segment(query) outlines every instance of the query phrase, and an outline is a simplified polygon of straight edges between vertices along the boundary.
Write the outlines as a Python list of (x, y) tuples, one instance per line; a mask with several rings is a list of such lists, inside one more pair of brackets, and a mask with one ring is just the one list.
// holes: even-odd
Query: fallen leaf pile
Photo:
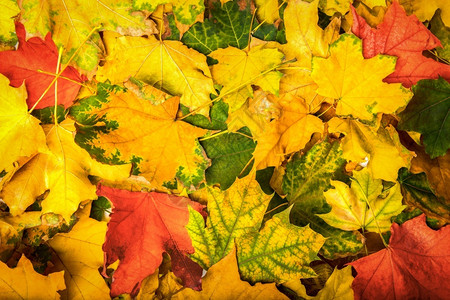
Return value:
[(0, 299), (433, 299), (450, 299), (450, 192), (450, 8), (447, 1), (399, 0), (189, 0), (185, 1), (103, 0), (1, 0), (0, 9)]

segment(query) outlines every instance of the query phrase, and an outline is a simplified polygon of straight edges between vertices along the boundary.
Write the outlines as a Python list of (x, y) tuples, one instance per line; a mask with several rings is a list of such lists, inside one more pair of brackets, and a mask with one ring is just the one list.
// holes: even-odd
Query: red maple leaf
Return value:
[[(10, 79), (10, 86), (17, 87), (22, 85), (24, 81), (27, 89), (28, 95), (27, 103), (29, 108), (32, 108), (56, 76), (39, 72), (39, 70), (55, 74), (58, 60), (58, 50), (49, 32), (43, 41), (40, 37), (33, 37), (26, 41), (26, 32), (23, 24), (16, 22), (16, 32), (19, 42), (18, 49), (14, 51), (4, 51), (0, 52), (0, 72)], [(68, 66), (60, 76), (65, 77), (57, 79), (58, 85), (58, 104), (62, 104), (66, 107), (71, 105), (78, 93), (81, 86), (75, 82), (83, 82), (88, 78), (81, 76), (75, 68)], [(50, 106), (54, 106), (55, 100), (55, 89), (53, 84), (40, 102), (36, 105), (36, 109), (44, 108)], [(64, 78), (72, 79), (71, 81)]]
[(172, 271), (183, 280), (183, 285), (196, 289), (200, 289), (200, 283), (202, 268), (186, 255), (193, 253), (194, 249), (187, 231), (185, 227), (189, 218), (188, 205), (199, 211), (203, 209), (202, 205), (187, 198), (155, 192), (145, 193), (116, 189), (100, 185), (97, 191), (98, 195), (106, 196), (113, 203), (113, 213), (109, 222), (103, 250), (105, 254), (105, 268), (119, 259), (120, 263), (113, 276), (113, 282), (111, 286), (111, 296), (115, 297), (123, 293), (128, 293), (133, 296), (137, 295), (142, 280), (153, 273), (161, 265), (163, 252), (167, 252), (171, 256), (172, 266)]
[(378, 54), (383, 54), (397, 56), (398, 58), (395, 72), (386, 77), (384, 81), (390, 83), (402, 83), (405, 87), (409, 87), (423, 79), (436, 79), (440, 76), (450, 82), (450, 66), (426, 57), (421, 54), (425, 50), (429, 50), (442, 46), (438, 38), (433, 35), (417, 18), (415, 15), (407, 16), (404, 9), (398, 2), (394, 1), (387, 11), (385, 15), (382, 23), (378, 25), (376, 29), (371, 28), (367, 23), (364, 18), (358, 15), (354, 7), (351, 7), (353, 15), (353, 21), (352, 32), (363, 40), (363, 54), (365, 58), (371, 58)]
[(450, 227), (446, 226), (437, 231), (430, 229), (426, 224), (425, 215), (421, 215), (400, 225), (393, 223), (390, 230), (392, 234), (388, 248), (350, 263), (358, 273), (352, 285), (356, 299), (450, 299), (450, 248)]

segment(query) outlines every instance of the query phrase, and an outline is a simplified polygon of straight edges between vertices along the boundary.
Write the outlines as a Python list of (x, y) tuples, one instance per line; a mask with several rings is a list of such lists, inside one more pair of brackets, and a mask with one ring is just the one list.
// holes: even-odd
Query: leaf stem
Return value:
[(86, 38), (80, 45), (72, 55), (67, 62), (56, 75), (49, 85), (44, 91), (43, 93), (36, 102), (33, 106), (33, 107), (27, 112), (31, 114), (31, 113), (47, 93), (50, 89), (51, 87), (57, 80), (69, 65), (72, 60), (73, 60), (80, 50), (82, 46), (86, 43), (92, 34), (97, 30), (101, 28), (101, 26), (95, 26), (91, 31)]
[[(58, 81), (56, 80), (54, 84), (55, 88), (55, 97), (54, 116), (54, 120), (55, 126), (58, 125), (57, 111), (58, 101)], [(56, 69), (56, 74), (58, 74), (60, 67), (61, 60), (63, 49), (64, 48), (60, 47), (58, 53), (58, 57)]]
[[(358, 186), (362, 192), (363, 196), (364, 194), (364, 199), (367, 205), (371, 211), (375, 222), (378, 229), (378, 232), (385, 247), (388, 248), (388, 245), (384, 239), (377, 219), (376, 219), (374, 211), (371, 205), (368, 200), (368, 199), (361, 185), (356, 178), (352, 177), (349, 178), (353, 181), (351, 182), (355, 182), (359, 185)], [(364, 219), (366, 215), (367, 214), (364, 214)]]

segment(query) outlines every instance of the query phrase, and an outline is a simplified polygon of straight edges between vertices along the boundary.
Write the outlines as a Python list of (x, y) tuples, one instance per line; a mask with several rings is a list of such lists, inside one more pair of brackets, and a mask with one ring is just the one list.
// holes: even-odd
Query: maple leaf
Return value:
[(164, 251), (170, 254), (172, 261), (172, 267), (175, 274), (183, 279), (185, 286), (198, 288), (201, 275), (201, 267), (190, 260), (186, 255), (194, 252), (187, 230), (183, 227), (187, 225), (189, 216), (188, 205), (199, 211), (203, 209), (201, 205), (186, 198), (154, 192), (149, 193), (133, 192), (111, 188), (104, 186), (99, 186), (97, 193), (110, 199), (113, 205), (113, 213), (109, 224), (103, 249), (105, 253), (105, 268), (120, 259), (119, 266), (113, 276), (113, 282), (111, 288), (111, 296), (114, 297), (126, 292), (133, 296), (137, 295), (142, 280), (156, 270), (162, 262), (162, 255)]
[(194, 50), (188, 48), (179, 41), (159, 41), (153, 35), (147, 38), (139, 37), (121, 36), (116, 33), (105, 32), (103, 38), (108, 51), (105, 64), (99, 68), (96, 76), (99, 81), (109, 80), (113, 84), (125, 82), (129, 77), (133, 77), (148, 84), (152, 85), (173, 95), (181, 96), (180, 102), (193, 109), (210, 102), (210, 95), (215, 93), (209, 69), (206, 63), (206, 57)]
[(437, 80), (424, 80), (420, 81), (412, 88), (414, 95), (407, 107), (399, 114), (400, 120), (399, 129), (406, 130), (413, 130), (422, 134), (425, 151), (429, 154), (432, 159), (438, 156), (444, 155), (450, 147), (450, 122), (448, 115), (450, 108), (450, 84), (441, 77)]
[[(87, 77), (79, 75), (75, 68), (69, 66), (62, 72), (61, 77), (56, 80), (58, 85), (58, 91), (55, 96), (55, 88), (50, 88), (38, 103), (37, 102), (48, 88), (54, 79), (58, 62), (58, 50), (51, 37), (51, 34), (47, 34), (44, 41), (40, 38), (36, 37), (26, 40), (26, 32), (24, 26), (20, 23), (16, 21), (16, 31), (19, 42), (18, 50), (12, 51), (4, 51), (0, 52), (0, 72), (10, 79), (10, 85), (14, 87), (20, 87), (24, 81), (28, 94), (27, 103), (29, 108), (33, 107), (37, 109), (55, 105), (55, 97), (57, 94), (58, 103), (67, 107), (71, 105), (78, 93), (80, 86), (78, 83), (85, 81)], [(47, 72), (52, 74), (41, 73), (39, 70)], [(54, 87), (55, 82), (50, 86)], [(35, 55), (39, 52), (39, 56)]]
[[(0, 155), (2, 158), (0, 162), (0, 170), (7, 170), (11, 169), (14, 163), (23, 157), (29, 157), (39, 152), (45, 152), (47, 148), (45, 141), (45, 135), (42, 129), (39, 125), (39, 120), (29, 114), (27, 108), (25, 100), (27, 95), (24, 85), (18, 88), (10, 88), (8, 79), (0, 74), (0, 88), (2, 92), (0, 96)], [(26, 132), (29, 134), (22, 134)]]
[(223, 100), (229, 104), (229, 109), (232, 112), (240, 108), (248, 98), (253, 96), (253, 91), (250, 85), (255, 85), (276, 95), (278, 94), (279, 86), (279, 82), (282, 74), (274, 69), (282, 62), (284, 54), (275, 49), (267, 49), (261, 46), (251, 48), (248, 52), (234, 47), (228, 47), (225, 49), (219, 49), (209, 54), (211, 58), (218, 60), (218, 63), (211, 66), (211, 71), (214, 81), (223, 86), (221, 93)]
[(271, 198), (271, 195), (266, 195), (261, 189), (258, 183), (253, 176), (249, 175), (242, 179), (238, 179), (229, 189), (222, 191), (219, 188), (207, 187), (207, 191), (206, 198), (208, 202), (208, 208), (209, 216), (207, 220), (207, 227), (205, 228), (203, 216), (193, 209), (189, 210), (190, 215), (188, 224), (186, 227), (191, 238), (195, 252), (190, 258), (199, 263), (203, 268), (208, 269), (228, 254), (234, 246), (234, 239), (252, 231), (258, 231)]
[(127, 34), (140, 35), (157, 31), (154, 25), (145, 20), (145, 14), (133, 11), (131, 7), (131, 0), (116, 1), (114, 0), (101, 0), (92, 1), (74, 0), (70, 1), (48, 0), (24, 0), (21, 2), (22, 14), (21, 18), (28, 32), (44, 36), (47, 32), (51, 32), (56, 43), (59, 47), (63, 46), (66, 50), (66, 55), (70, 56), (76, 51), (80, 52), (74, 59), (78, 66), (85, 70), (92, 70), (98, 65), (98, 55), (102, 46), (97, 34), (90, 38), (89, 43), (84, 43), (92, 29), (97, 28), (104, 30), (116, 30), (123, 34)]
[(109, 290), (98, 269), (103, 265), (103, 256), (102, 245), (105, 239), (106, 229), (106, 223), (96, 221), (85, 216), (82, 216), (69, 233), (59, 233), (47, 242), (53, 250), (55, 269), (64, 271), (64, 276), (67, 289), (62, 294), (65, 299), (110, 299), (109, 294)]
[(244, 279), (253, 282), (261, 281), (282, 283), (294, 279), (305, 277), (312, 277), (316, 276), (315, 272), (309, 267), (309, 263), (317, 258), (317, 253), (322, 246), (325, 240), (321, 235), (311, 230), (308, 226), (304, 227), (300, 227), (290, 224), (289, 219), (289, 215), (292, 207), (291, 207), (275, 215), (270, 220), (266, 222), (260, 232), (251, 232), (236, 239), (236, 243), (238, 251), (238, 260), (240, 273)]
[(396, 182), (398, 170), (402, 167), (407, 166), (407, 161), (399, 155), (393, 155), (393, 153), (399, 153), (403, 150), (397, 148), (398, 146), (393, 138), (386, 131), (386, 129), (381, 128), (376, 132), (370, 127), (355, 120), (334, 118), (328, 122), (329, 128), (329, 132), (340, 132), (346, 135), (342, 140), (343, 157), (350, 161), (362, 163), (368, 160), (367, 168), (371, 173), (373, 178), (378, 179), (383, 179), (389, 181)]
[(47, 153), (39, 153), (15, 174), (5, 186), (2, 193), (5, 197), (13, 215), (17, 215), (21, 213), (30, 205), (35, 202), (36, 197), (42, 194), (46, 189), (51, 189), (42, 203), (42, 214), (51, 212), (62, 215), (66, 221), (70, 220), (70, 216), (78, 209), (79, 203), (96, 198), (95, 187), (88, 179), (88, 175), (95, 175), (112, 180), (126, 179), (129, 175), (131, 165), (112, 166), (102, 164), (92, 159), (87, 152), (82, 149), (75, 143), (73, 135), (75, 130), (73, 121), (68, 119), (57, 125), (43, 125), (49, 150)]
[(400, 186), (397, 184), (390, 188), (388, 195), (382, 195), (383, 189), (382, 180), (374, 180), (367, 169), (355, 173), (353, 182), (350, 189), (345, 183), (338, 181), (332, 181), (331, 184), (336, 188), (323, 192), (327, 202), (333, 207), (330, 213), (317, 215), (330, 225), (345, 230), (357, 230), (362, 228), (368, 231), (383, 232), (389, 230), (391, 223), (390, 218), (397, 215), (406, 207), (402, 205), (402, 196), (400, 190)]
[(449, 225), (437, 231), (430, 229), (425, 222), (425, 216), (421, 215), (400, 225), (394, 223), (391, 228), (391, 236), (388, 248), (350, 263), (358, 273), (352, 285), (355, 295), (355, 299), (371, 299), (380, 297), (384, 299), (405, 299), (412, 298), (429, 299), (448, 299), (450, 295), (450, 290), (448, 286), (442, 283), (450, 279), (450, 275), (448, 266), (449, 262), (448, 244), (450, 231)]
[[(369, 120), (373, 119), (373, 115), (379, 112), (388, 113), (393, 113), (399, 108), (405, 105), (411, 97), (411, 93), (399, 84), (388, 84), (381, 81), (394, 70), (395, 62), (395, 58), (386, 56), (377, 56), (370, 59), (364, 59), (362, 52), (361, 42), (357, 37), (347, 34), (343, 34), (339, 39), (330, 46), (330, 57), (326, 58), (314, 57), (312, 61), (312, 70), (311, 77), (319, 86), (317, 93), (323, 96), (337, 99), (336, 115), (350, 115), (354, 117)], [(334, 74), (331, 78), (329, 74)]]
[(309, 223), (312, 229), (327, 238), (321, 250), (324, 256), (328, 258), (345, 255), (349, 253), (356, 253), (360, 251), (362, 247), (362, 237), (359, 233), (343, 231), (327, 225), (323, 220), (313, 214), (320, 213), (326, 213), (331, 210), (323, 194), (324, 191), (332, 187), (330, 183), (332, 179), (343, 178), (342, 172), (346, 162), (342, 157), (342, 151), (338, 142), (330, 143), (325, 141), (315, 145), (304, 155), (296, 155), (288, 162), (282, 183), (282, 189), (285, 194), (289, 204), (294, 204), (291, 215), (291, 219), (294, 224), (300, 226), (304, 226)]
[(321, 120), (312, 115), (308, 114), (308, 108), (303, 99), (295, 97), (290, 97), (279, 102), (281, 109), (281, 114), (279, 118), (271, 122), (263, 135), (258, 139), (254, 154), (255, 164), (257, 169), (263, 169), (270, 166), (279, 166), (284, 159), (285, 155), (298, 151), (303, 148), (310, 139), (312, 134), (316, 132), (322, 133), (323, 129), (323, 124)]
[(179, 170), (196, 175), (199, 167), (204, 171), (204, 160), (203, 153), (197, 147), (197, 138), (205, 134), (205, 130), (176, 119), (179, 101), (179, 97), (173, 97), (160, 105), (156, 106), (147, 101), (127, 92), (118, 86), (111, 86), (107, 84), (99, 84), (97, 95), (81, 100), (79, 106), (72, 107), (71, 113), (79, 123), (84, 125), (78, 130), (77, 139), (82, 146), (94, 153), (99, 160), (116, 163), (122, 161), (140, 161), (139, 168), (141, 175), (145, 177), (155, 186), (160, 186), (164, 183), (173, 179)]
[(2, 262), (0, 262), (0, 290), (3, 298), (12, 300), (19, 299), (35, 299), (39, 300), (50, 299), (60, 299), (58, 292), (65, 289), (63, 274), (63, 272), (54, 273), (44, 276), (34, 271), (32, 263), (23, 255), (22, 255), (16, 267), (12, 269)]
[(191, 289), (185, 289), (175, 295), (170, 299), (210, 299), (214, 300), (247, 298), (250, 299), (271, 299), (275, 300), (289, 299), (280, 292), (279, 292), (274, 283), (268, 284), (256, 283), (255, 285), (251, 285), (247, 282), (241, 281), (239, 273), (235, 247), (233, 247), (230, 253), (210, 268), (205, 276), (202, 280), (202, 284), (203, 288), (201, 292), (195, 291)]
[(438, 62), (430, 58), (427, 58), (422, 55), (423, 50), (430, 50), (434, 48), (442, 46), (439, 40), (414, 16), (407, 16), (403, 8), (399, 5), (397, 1), (394, 1), (387, 11), (382, 23), (376, 29), (372, 29), (363, 18), (358, 15), (353, 8), (353, 23), (352, 32), (362, 39), (363, 43), (363, 53), (365, 58), (371, 58), (378, 54), (384, 54), (398, 56), (395, 72), (388, 76), (385, 81), (391, 83), (398, 82), (402, 83), (405, 87), (409, 87), (416, 83), (422, 79), (436, 79), (440, 76), (450, 81), (450, 66)]

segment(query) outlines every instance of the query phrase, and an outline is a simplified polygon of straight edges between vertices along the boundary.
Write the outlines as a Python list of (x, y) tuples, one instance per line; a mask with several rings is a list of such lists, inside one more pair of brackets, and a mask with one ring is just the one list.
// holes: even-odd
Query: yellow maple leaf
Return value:
[(272, 299), (276, 300), (288, 299), (285, 295), (278, 291), (274, 283), (265, 284), (261, 283), (257, 283), (253, 286), (249, 283), (240, 279), (236, 255), (236, 250), (235, 248), (224, 258), (210, 268), (205, 276), (202, 280), (202, 291), (198, 292), (188, 288), (182, 290), (171, 298), (173, 299), (208, 299), (217, 300), (248, 299), (262, 299), (260, 300)]
[(312, 62), (313, 66), (311, 75), (313, 79), (319, 86), (317, 93), (323, 96), (332, 98), (337, 100), (336, 114), (341, 115), (352, 115), (353, 117), (368, 120), (372, 120), (374, 114), (379, 112), (388, 113), (393, 113), (399, 108), (406, 105), (412, 95), (410, 91), (402, 87), (400, 83), (396, 84), (392, 84), (384, 83), (382, 80), (395, 70), (395, 64), (396, 58), (390, 56), (378, 55), (370, 59), (364, 59), (362, 52), (362, 41), (355, 36), (348, 34), (344, 34), (334, 43), (330, 47), (331, 56), (327, 58), (314, 57)]
[(59, 233), (52, 238), (48, 243), (56, 253), (55, 268), (64, 271), (64, 276), (67, 288), (63, 293), (63, 298), (70, 299), (110, 299), (109, 294), (109, 289), (100, 273), (98, 269), (103, 265), (103, 252), (102, 248), (105, 238), (107, 226), (107, 222), (99, 222), (86, 216), (82, 216), (78, 222), (69, 233)]
[(252, 84), (260, 87), (265, 91), (271, 92), (273, 94), (278, 95), (279, 83), (282, 74), (274, 69), (281, 64), (284, 55), (276, 49), (268, 49), (261, 46), (254, 47), (247, 52), (230, 46), (225, 49), (219, 49), (208, 55), (217, 60), (217, 64), (211, 66), (211, 72), (215, 82), (223, 86), (221, 93), (223, 100), (229, 104), (229, 109), (232, 112), (240, 108), (248, 98), (253, 96)]
[[(178, 41), (159, 41), (153, 35), (147, 38), (122, 36), (112, 32), (105, 32), (104, 39), (108, 52), (104, 66), (100, 67), (97, 73), (97, 79), (101, 81), (109, 80), (113, 84), (122, 83), (132, 77), (151, 85), (172, 95), (181, 96), (180, 102), (193, 110), (210, 102), (210, 95), (215, 93), (209, 69), (204, 55), (186, 46)], [(201, 112), (206, 114), (208, 111), (206, 106)]]
[(102, 100), (101, 105), (89, 106), (89, 98), (81, 104), (79, 109), (78, 118), (93, 118), (99, 119), (106, 118), (110, 123), (114, 123), (117, 127), (107, 133), (99, 132), (95, 138), (89, 139), (89, 146), (96, 147), (102, 149), (104, 158), (119, 158), (125, 162), (137, 157), (142, 159), (139, 164), (141, 175), (148, 179), (152, 185), (160, 187), (166, 182), (172, 180), (178, 171), (191, 174), (196, 173), (199, 164), (203, 164), (204, 160), (203, 154), (196, 153), (198, 144), (196, 139), (205, 134), (206, 130), (191, 125), (185, 122), (176, 119), (179, 103), (179, 97), (173, 97), (156, 106), (147, 101), (142, 99), (131, 93), (120, 91), (110, 91), (107, 99)]
[(2, 299), (15, 300), (31, 299), (35, 300), (60, 299), (58, 292), (65, 289), (64, 277), (63, 272), (53, 273), (46, 276), (40, 274), (34, 271), (32, 263), (23, 254), (16, 267), (12, 269), (10, 268), (4, 263), (0, 261), (0, 288)]
[(308, 107), (302, 98), (291, 97), (280, 102), (281, 112), (280, 118), (271, 122), (268, 126), (266, 132), (257, 141), (257, 145), (254, 152), (255, 165), (257, 169), (263, 169), (270, 166), (279, 166), (284, 159), (285, 155), (301, 150), (310, 139), (312, 134), (316, 132), (322, 133), (323, 129), (323, 124), (320, 119), (312, 115), (308, 114)]
[(389, 181), (396, 182), (398, 170), (402, 167), (407, 166), (407, 162), (402, 157), (399, 153), (399, 149), (396, 146), (395, 142), (386, 135), (380, 135), (374, 132), (372, 128), (355, 120), (334, 118), (328, 122), (330, 133), (338, 132), (346, 135), (342, 140), (343, 157), (348, 160), (359, 163), (363, 163), (368, 161), (367, 167), (375, 179), (383, 179)]
[(0, 89), (2, 92), (0, 96), (0, 172), (4, 170), (8, 171), (12, 168), (14, 163), (22, 157), (32, 156), (38, 152), (44, 152), (48, 149), (45, 143), (45, 135), (40, 125), (40, 121), (28, 113), (28, 109), (26, 101), (27, 93), (24, 85), (18, 88), (9, 87), (9, 80), (4, 76), (0, 74)]
[(42, 203), (42, 213), (52, 212), (57, 214), (61, 214), (66, 221), (69, 220), (72, 213), (78, 209), (78, 205), (83, 201), (96, 199), (96, 187), (88, 180), (88, 175), (98, 175), (110, 180), (124, 179), (128, 177), (131, 169), (131, 165), (124, 165), (112, 166), (99, 163), (90, 157), (88, 153), (77, 145), (74, 140), (74, 133), (75, 129), (73, 120), (67, 119), (59, 125), (45, 125), (44, 129), (47, 135), (47, 143), (52, 155), (49, 156), (46, 167), (46, 184), (50, 191), (46, 198)]
[(402, 205), (402, 195), (400, 189), (400, 185), (397, 183), (389, 189), (389, 194), (383, 198), (381, 195), (383, 191), (382, 179), (374, 179), (366, 168), (362, 170), (354, 173), (354, 179), (351, 184), (351, 188), (345, 183), (338, 181), (331, 181), (331, 185), (335, 188), (327, 190), (324, 194), (326, 201), (333, 207), (330, 213), (317, 215), (331, 226), (345, 230), (357, 230), (362, 228), (368, 231), (379, 232), (384, 232), (389, 230), (391, 225), (391, 218), (399, 214), (406, 206)]

